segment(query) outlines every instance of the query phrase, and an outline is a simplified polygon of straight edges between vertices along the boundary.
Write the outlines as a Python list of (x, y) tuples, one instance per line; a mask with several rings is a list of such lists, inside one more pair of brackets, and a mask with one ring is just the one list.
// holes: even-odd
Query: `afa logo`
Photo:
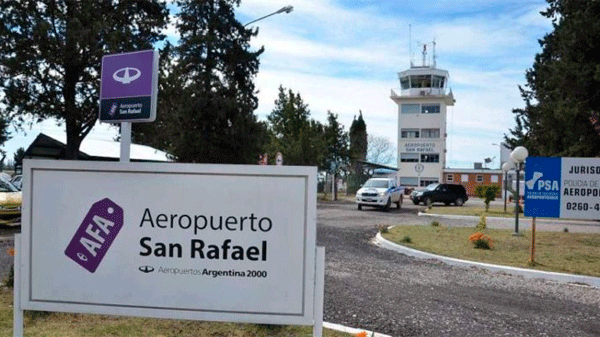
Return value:
[(559, 191), (560, 189), (559, 182), (556, 180), (546, 180), (540, 179), (544, 176), (542, 172), (534, 171), (532, 179), (526, 181), (525, 184), (529, 190), (546, 191)]
[(87, 270), (91, 273), (95, 272), (123, 225), (124, 214), (122, 208), (108, 198), (105, 198), (93, 204), (66, 249), (65, 254), (76, 263)]

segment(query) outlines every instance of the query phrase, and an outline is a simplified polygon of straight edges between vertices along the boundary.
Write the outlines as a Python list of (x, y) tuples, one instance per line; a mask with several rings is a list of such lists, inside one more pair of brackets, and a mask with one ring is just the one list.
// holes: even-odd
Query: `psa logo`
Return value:
[(554, 180), (542, 180), (543, 174), (544, 173), (540, 172), (534, 171), (532, 179), (524, 182), (528, 189), (533, 190), (535, 187), (539, 191), (557, 191), (560, 189), (558, 181)]
[(76, 263), (90, 272), (94, 273), (103, 259), (107, 252), (123, 225), (123, 209), (115, 203), (109, 199), (105, 198), (93, 204), (66, 249), (65, 254)]

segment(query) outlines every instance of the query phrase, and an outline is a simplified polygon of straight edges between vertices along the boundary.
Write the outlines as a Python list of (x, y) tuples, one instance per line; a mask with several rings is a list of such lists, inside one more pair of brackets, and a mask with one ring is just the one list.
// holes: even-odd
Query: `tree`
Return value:
[(600, 135), (596, 129), (600, 115), (600, 66), (600, 45), (597, 40), (600, 33), (600, 1), (547, 0), (549, 8), (541, 14), (553, 21), (553, 31), (540, 40), (542, 51), (536, 55), (532, 68), (527, 70), (526, 75), (527, 84), (520, 89), (525, 102), (525, 108), (513, 110), (518, 125), (505, 138), (511, 148), (521, 144), (528, 148), (530, 155), (587, 157), (600, 155)]
[(350, 159), (354, 164), (358, 160), (365, 160), (367, 156), (368, 140), (367, 135), (366, 124), (363, 119), (362, 115), (362, 111), (359, 110), (359, 116), (357, 120), (355, 116), (349, 131), (350, 146), (349, 144), (349, 155)]
[(368, 148), (367, 161), (373, 163), (384, 165), (395, 165), (396, 155), (396, 150), (392, 142), (388, 138), (372, 135), (368, 135)]
[[(161, 101), (159, 111), (164, 108), (169, 115), (160, 118), (158, 124), (134, 129), (135, 137), (145, 143), (156, 143), (175, 157), (177, 161), (199, 163), (255, 163), (265, 144), (266, 131), (263, 123), (258, 122), (254, 112), (258, 104), (253, 81), (259, 66), (259, 56), (264, 50), (250, 51), (250, 39), (257, 35), (257, 30), (246, 29), (235, 17), (234, 7), (239, 5), (240, 0), (181, 0), (176, 2), (180, 10), (177, 15), (177, 29), (181, 37), (179, 45), (173, 48), (173, 62), (164, 62), (163, 79), (163, 88), (174, 96)], [(158, 135), (158, 140), (151, 139)]]
[(475, 191), (475, 195), (479, 198), (484, 199), (485, 207), (486, 212), (488, 212), (490, 203), (492, 201), (500, 194), (501, 190), (501, 185), (477, 185)]
[(2, 145), (11, 138), (8, 130), (9, 126), (9, 121), (5, 117), (4, 115), (0, 115), (0, 145)]
[(347, 181), (348, 185), (348, 192), (353, 193), (368, 179), (362, 164), (357, 161), (361, 160), (364, 161), (367, 156), (367, 150), (368, 144), (367, 137), (366, 124), (363, 119), (362, 115), (362, 111), (359, 110), (359, 115), (358, 119), (355, 117), (351, 125), (349, 132), (349, 157), (351, 168)]
[(67, 140), (65, 157), (75, 160), (81, 142), (93, 127), (98, 117), (99, 80), (101, 67), (101, 59), (103, 55), (121, 52), (149, 49), (164, 37), (160, 32), (167, 24), (168, 12), (164, 1), (154, 0), (87, 1), (67, 0), (44, 1), (38, 0), (5, 0), (0, 3), (0, 85), (4, 92), (2, 112), (10, 117), (17, 126), (22, 126), (26, 117), (32, 117), (37, 121), (52, 118), (66, 125)]
[(281, 151), (286, 165), (299, 165), (322, 166), (326, 148), (324, 137), (324, 126), (320, 123), (311, 119), (308, 105), (304, 103), (299, 93), (295, 94), (292, 90), (288, 90), (280, 86), (277, 100), (275, 102), (275, 107), (268, 117), (269, 129), (271, 139), (268, 147), (270, 155)]
[(23, 147), (19, 147), (15, 152), (13, 156), (13, 158), (15, 165), (19, 166), (22, 165), (22, 161), (24, 157), (25, 153), (25, 149)]
[(344, 127), (338, 121), (338, 115), (328, 111), (328, 122), (324, 129), (324, 133), (326, 148), (326, 153), (323, 167), (333, 176), (334, 200), (337, 200), (337, 177), (347, 170), (349, 162), (348, 149), (348, 144), (349, 140), (348, 133), (344, 131)]

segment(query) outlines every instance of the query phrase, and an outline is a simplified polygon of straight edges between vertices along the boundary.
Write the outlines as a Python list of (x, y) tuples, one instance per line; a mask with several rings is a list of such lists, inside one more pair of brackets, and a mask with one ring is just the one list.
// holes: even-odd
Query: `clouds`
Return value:
[[(397, 144), (397, 106), (390, 98), (390, 89), (400, 92), (397, 74), (410, 66), (409, 44), (409, 25), (411, 23), (414, 61), (420, 63), (420, 49), (416, 42), (431, 42), (435, 37), (438, 67), (449, 71), (451, 88), (457, 101), (448, 116), (448, 158), (450, 167), (471, 167), (473, 162), (498, 155), (499, 149), (496, 145), (514, 124), (512, 109), (524, 106), (517, 87), (525, 83), (524, 73), (533, 63), (534, 55), (541, 50), (537, 41), (552, 29), (550, 21), (538, 13), (546, 8), (545, 0), (402, 0), (287, 0), (283, 2), (268, 0), (242, 0), (240, 7), (235, 10), (239, 22), (246, 23), (271, 13), (284, 6), (291, 5), (295, 8), (290, 14), (277, 14), (249, 26), (259, 29), (259, 34), (252, 42), (253, 49), (266, 48), (260, 59), (260, 70), (255, 80), (259, 99), (257, 114), (262, 121), (272, 111), (280, 85), (300, 93), (315, 119), (325, 122), (327, 109), (338, 114), (347, 131), (355, 115), (362, 109), (368, 133), (388, 138)], [(174, 44), (178, 40), (173, 21), (166, 32)], [(176, 9), (171, 3), (168, 7), (173, 13)]]
[[(457, 101), (448, 120), (449, 140), (453, 145), (449, 166), (472, 167), (472, 162), (496, 155), (497, 147), (490, 144), (499, 142), (514, 124), (512, 109), (523, 105), (517, 86), (525, 83), (524, 72), (532, 64), (535, 53), (539, 51), (538, 39), (551, 29), (551, 23), (538, 13), (545, 8), (545, 1), (424, 1), (355, 1), (351, 2), (326, 0), (292, 1), (285, 2), (294, 6), (294, 12), (267, 19), (259, 23), (260, 33), (253, 45), (266, 47), (261, 59), (261, 68), (256, 85), (260, 89), (258, 115), (264, 117), (271, 112), (279, 84), (301, 94), (315, 118), (324, 122), (327, 109), (340, 114), (340, 121), (348, 128), (357, 112), (362, 109), (368, 132), (389, 138), (392, 142), (397, 143), (397, 105), (390, 100), (390, 89), (399, 89), (397, 73), (408, 68), (410, 59), (408, 25), (412, 25), (414, 63), (420, 63), (420, 48), (416, 47), (416, 42), (430, 42), (435, 36), (438, 67), (450, 71), (450, 85)], [(242, 3), (239, 16), (248, 18), (276, 10), (271, 1), (259, 0)]]

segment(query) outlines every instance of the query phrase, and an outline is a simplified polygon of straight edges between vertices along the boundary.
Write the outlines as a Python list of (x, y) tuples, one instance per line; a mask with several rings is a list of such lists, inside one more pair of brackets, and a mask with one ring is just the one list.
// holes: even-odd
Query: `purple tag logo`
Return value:
[(68, 257), (91, 273), (95, 272), (123, 225), (123, 209), (115, 203), (109, 199), (105, 198), (93, 204), (64, 252)]

